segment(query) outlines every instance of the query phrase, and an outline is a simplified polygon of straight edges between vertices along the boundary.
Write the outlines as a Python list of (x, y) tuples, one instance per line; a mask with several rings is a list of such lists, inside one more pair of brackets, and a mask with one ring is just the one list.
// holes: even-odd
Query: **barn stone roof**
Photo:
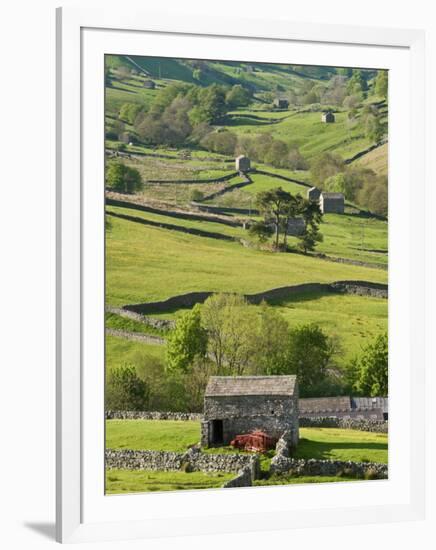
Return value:
[(337, 397), (311, 398), (305, 398), (299, 399), (299, 409), (300, 415), (307, 413), (317, 413), (342, 412), (351, 411), (351, 402), (349, 396), (341, 396)]
[(324, 199), (344, 199), (344, 195), (342, 193), (332, 192), (322, 192), (322, 195)]
[(254, 396), (267, 395), (294, 396), (296, 388), (296, 375), (286, 375), (284, 376), (218, 376), (210, 377), (205, 393), (205, 397), (220, 396), (245, 396), (250, 395)]

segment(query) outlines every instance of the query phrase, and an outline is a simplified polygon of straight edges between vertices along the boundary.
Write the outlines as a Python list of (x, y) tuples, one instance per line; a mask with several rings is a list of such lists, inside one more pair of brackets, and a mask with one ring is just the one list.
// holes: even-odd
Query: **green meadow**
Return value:
[(379, 269), (336, 263), (297, 254), (280, 254), (243, 247), (238, 243), (228, 242), (151, 227), (125, 220), (111, 217), (111, 228), (107, 231), (106, 244), (106, 300), (109, 305), (120, 305), (153, 301), (188, 292), (202, 290), (220, 292), (253, 293), (282, 286), (311, 282), (330, 282), (342, 280), (358, 280), (380, 282), (387, 282), (387, 272)]
[(124, 470), (108, 469), (106, 472), (106, 494), (118, 494), (140, 492), (173, 491), (185, 490), (208, 489), (221, 488), (223, 484), (233, 478), (235, 474), (222, 473), (206, 474), (202, 472), (192, 472), (188, 473), (181, 471), (173, 471), (169, 472), (159, 471), (135, 470)]

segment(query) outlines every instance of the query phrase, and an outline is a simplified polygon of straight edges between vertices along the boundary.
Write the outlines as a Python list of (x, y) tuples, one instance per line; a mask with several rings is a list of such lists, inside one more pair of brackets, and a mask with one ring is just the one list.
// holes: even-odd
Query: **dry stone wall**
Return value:
[(253, 485), (253, 479), (249, 468), (244, 468), (236, 477), (224, 483), (223, 488), (244, 487), (249, 487)]
[(282, 454), (277, 454), (271, 461), (271, 466), (270, 471), (272, 474), (302, 476), (343, 476), (360, 478), (383, 479), (388, 479), (388, 467), (386, 464), (366, 462), (337, 461), (310, 459), (295, 459), (283, 456)]
[[(382, 298), (388, 298), (388, 285), (362, 281), (340, 281), (332, 283), (310, 283), (281, 287), (254, 294), (245, 295), (247, 301), (254, 304), (258, 304), (264, 301), (286, 299), (295, 294), (306, 292), (329, 292), (349, 294)], [(214, 293), (207, 291), (202, 291), (173, 296), (163, 301), (126, 305), (122, 309), (144, 314), (156, 311), (164, 311), (170, 309), (176, 309), (184, 307), (190, 308), (198, 303), (202, 303)]]
[(383, 420), (362, 419), (352, 418), (326, 417), (315, 417), (311, 418), (303, 417), (299, 417), (299, 423), (300, 427), (311, 427), (336, 428), (351, 429), (370, 432), (388, 433), (388, 422)]
[(191, 421), (201, 421), (204, 416), (200, 413), (170, 412), (148, 411), (106, 411), (105, 416), (108, 420), (116, 419), (127, 420), (134, 420), (138, 419), (147, 420), (168, 420)]
[(252, 479), (258, 479), (260, 470), (259, 459), (257, 455), (230, 454), (212, 454), (204, 453), (195, 447), (184, 453), (176, 452), (141, 450), (117, 450), (107, 449), (105, 455), (107, 469), (116, 469), (166, 471), (200, 471), (206, 473), (216, 473), (221, 472), (238, 474), (243, 470), (248, 470)]

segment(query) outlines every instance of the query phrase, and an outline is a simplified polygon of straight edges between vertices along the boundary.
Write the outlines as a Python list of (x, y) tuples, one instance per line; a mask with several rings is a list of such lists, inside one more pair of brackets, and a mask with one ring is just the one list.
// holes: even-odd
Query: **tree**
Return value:
[(106, 184), (109, 189), (123, 193), (133, 193), (142, 189), (142, 180), (139, 171), (126, 165), (119, 160), (113, 160), (108, 163), (106, 174)]
[(242, 375), (248, 371), (253, 360), (253, 351), (256, 345), (255, 339), (257, 322), (256, 314), (243, 297), (233, 294), (214, 294), (205, 301), (202, 308), (201, 316), (203, 325), (207, 331), (208, 337), (208, 354), (214, 364), (214, 370), (219, 375)]
[(133, 365), (124, 365), (114, 369), (109, 372), (106, 384), (106, 410), (147, 410), (149, 399), (149, 389), (144, 381), (139, 378)]
[(201, 323), (201, 315), (199, 306), (197, 304), (192, 310), (186, 313), (177, 321), (175, 330), (170, 335), (167, 342), (167, 363), (169, 371), (180, 371), (185, 373), (192, 369), (193, 362), (196, 357), (205, 358), (207, 347), (207, 333)]
[(119, 113), (119, 117), (120, 119), (133, 125), (137, 116), (142, 109), (140, 105), (132, 103), (124, 103), (121, 107)]
[(212, 123), (220, 122), (227, 110), (225, 98), (225, 92), (223, 88), (217, 84), (213, 84), (198, 91), (198, 102), (192, 109), (189, 114), (190, 122), (195, 125), (203, 122)]
[(237, 136), (233, 133), (229, 131), (225, 130), (226, 131), (214, 132), (208, 133), (201, 141), (201, 145), (207, 149), (207, 150), (223, 154), (233, 155), (234, 153), (237, 142)]
[(311, 178), (314, 184), (319, 187), (322, 187), (326, 179), (342, 171), (343, 173), (345, 165), (343, 159), (338, 154), (326, 152), (318, 156), (312, 161), (310, 169), (311, 174)]
[(249, 105), (251, 99), (249, 91), (244, 88), (243, 86), (238, 84), (233, 86), (226, 94), (226, 104), (232, 109)]
[(269, 148), (266, 153), (264, 158), (265, 162), (272, 165), (276, 167), (282, 167), (286, 166), (287, 162), (287, 158), (289, 153), (289, 146), (284, 141), (280, 140), (273, 140)]
[(324, 183), (324, 187), (325, 191), (342, 193), (346, 196), (346, 179), (344, 173), (339, 173), (326, 179)]
[(268, 239), (273, 233), (274, 231), (271, 226), (264, 221), (256, 221), (251, 224), (248, 231), (250, 235), (258, 239), (260, 243), (265, 243)]
[(257, 374), (263, 374), (272, 375), (285, 374), (288, 370), (288, 347), (289, 327), (287, 322), (280, 313), (270, 306), (263, 302), (260, 309), (259, 322), (258, 331), (253, 352), (254, 358), (254, 372)]
[(275, 247), (277, 251), (279, 247), (279, 240), (281, 228), (283, 227), (282, 220), (285, 206), (291, 201), (291, 195), (280, 187), (258, 193), (256, 197), (256, 204), (267, 220), (270, 218), (275, 230)]
[(384, 134), (384, 130), (383, 126), (380, 121), (380, 117), (378, 116), (370, 115), (366, 117), (365, 126), (365, 131), (366, 135), (369, 139), (375, 143), (380, 142)]
[(197, 202), (201, 202), (204, 198), (204, 193), (201, 191), (197, 189), (195, 189), (191, 192), (190, 197), (191, 201)]
[(289, 336), (288, 365), (288, 372), (297, 375), (301, 396), (310, 396), (320, 384), (324, 383), (327, 377), (327, 370), (333, 354), (333, 349), (332, 344), (329, 338), (317, 324), (308, 324), (298, 326), (290, 331)]
[(300, 152), (297, 146), (293, 146), (290, 150), (287, 157), (287, 166), (292, 170), (307, 170), (309, 167), (308, 162)]
[(305, 223), (305, 230), (302, 234), (298, 236), (298, 247), (305, 255), (309, 251), (313, 251), (317, 243), (322, 242), (323, 237), (319, 230), (319, 225), (322, 221), (322, 213), (319, 204), (308, 200), (297, 194), (297, 212), (302, 216)]
[(376, 95), (380, 96), (384, 99), (387, 99), (388, 91), (388, 71), (384, 70), (380, 70), (377, 72), (377, 76), (375, 80), (374, 89)]
[(347, 90), (349, 94), (353, 94), (362, 95), (366, 90), (367, 92), (368, 86), (366, 80), (363, 75), (363, 72), (359, 69), (353, 69), (352, 75), (347, 84)]
[(371, 396), (388, 396), (388, 338), (387, 333), (377, 336), (373, 342), (368, 344), (363, 350), (362, 355), (358, 359), (353, 371), (358, 375), (355, 383), (355, 387), (360, 394)]

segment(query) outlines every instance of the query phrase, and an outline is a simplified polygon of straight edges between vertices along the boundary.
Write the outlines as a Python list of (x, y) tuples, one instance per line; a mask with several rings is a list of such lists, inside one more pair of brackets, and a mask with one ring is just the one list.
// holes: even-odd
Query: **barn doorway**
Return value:
[(219, 419), (216, 419), (212, 421), (212, 443), (217, 445), (223, 443), (223, 421)]

